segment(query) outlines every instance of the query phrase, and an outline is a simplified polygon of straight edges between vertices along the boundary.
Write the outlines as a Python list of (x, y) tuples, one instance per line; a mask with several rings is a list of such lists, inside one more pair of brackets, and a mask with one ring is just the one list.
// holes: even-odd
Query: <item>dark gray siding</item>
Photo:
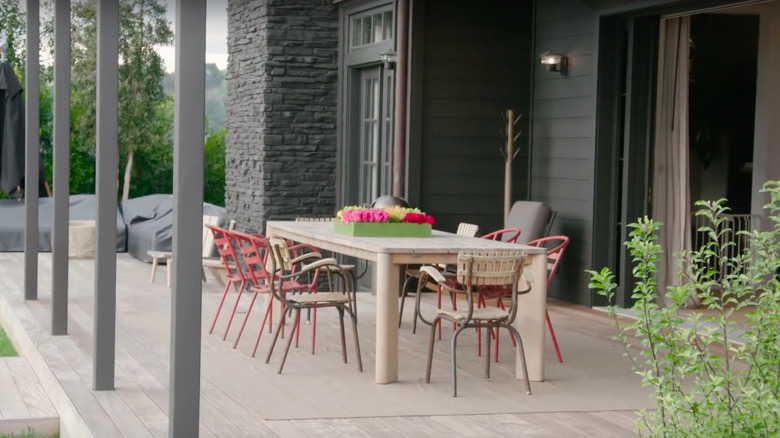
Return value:
[(460, 221), (477, 223), (484, 233), (503, 227), (503, 183), (504, 162), (499, 151), (504, 145), (498, 131), (504, 128), (501, 113), (510, 108), (525, 115), (517, 127), (525, 133), (516, 143), (523, 148), (514, 165), (514, 199), (525, 199), (527, 192), (527, 154), (528, 112), (530, 97), (532, 1), (476, 2), (468, 0), (432, 0), (425, 3), (422, 36), (423, 68), (422, 87), (421, 136), (419, 205), (437, 220), (437, 228), (454, 231)]
[(548, 203), (558, 214), (552, 233), (568, 235), (571, 241), (549, 294), (553, 296), (587, 305), (591, 304), (587, 278), (583, 270), (591, 268), (593, 214), (594, 170), (596, 119), (596, 74), (598, 17), (592, 9), (575, 0), (547, 0), (537, 2), (536, 43), (536, 55), (551, 50), (568, 56), (568, 74), (564, 76), (547, 70), (539, 63), (535, 62), (533, 114), (533, 130), (531, 199)]

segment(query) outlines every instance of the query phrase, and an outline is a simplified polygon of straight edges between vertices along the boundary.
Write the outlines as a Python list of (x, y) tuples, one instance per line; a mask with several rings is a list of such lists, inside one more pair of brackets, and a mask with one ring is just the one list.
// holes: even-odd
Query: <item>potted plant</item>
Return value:
[(357, 206), (347, 206), (340, 210), (334, 223), (334, 228), (336, 232), (353, 236), (366, 237), (429, 237), (431, 233), (431, 227), (434, 222), (433, 217), (415, 208), (397, 206), (381, 208), (368, 208)]

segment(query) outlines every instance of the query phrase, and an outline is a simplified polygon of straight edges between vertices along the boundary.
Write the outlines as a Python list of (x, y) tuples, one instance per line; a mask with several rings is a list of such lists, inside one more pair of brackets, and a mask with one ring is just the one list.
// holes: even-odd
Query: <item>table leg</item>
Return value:
[(269, 333), (271, 333), (270, 329), (276, 326), (278, 322), (281, 317), (283, 306), (281, 302), (275, 298), (270, 294), (265, 294), (265, 299), (263, 313), (264, 315), (266, 311), (268, 311), (269, 307), (273, 306), (270, 316), (267, 320), (266, 323), (269, 329)]
[(399, 265), (392, 263), (390, 254), (379, 253), (377, 259), (377, 267), (376, 290), (377, 296), (376, 313), (377, 317), (376, 328), (376, 357), (375, 382), (380, 384), (396, 382), (398, 378), (398, 320), (399, 274)]
[[(524, 266), (529, 270), (533, 280), (532, 289), (529, 293), (519, 297), (519, 308), (515, 324), (521, 336), (523, 341), (529, 376), (530, 381), (544, 381), (545, 331), (545, 318), (547, 295), (547, 260), (545, 254), (529, 255), (532, 264)], [(516, 363), (516, 376), (518, 380), (522, 378), (522, 370), (518, 352)]]

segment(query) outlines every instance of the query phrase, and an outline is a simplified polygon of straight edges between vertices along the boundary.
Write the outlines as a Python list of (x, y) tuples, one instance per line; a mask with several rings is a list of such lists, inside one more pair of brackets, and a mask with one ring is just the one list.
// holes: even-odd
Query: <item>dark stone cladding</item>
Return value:
[(328, 0), (228, 0), (228, 52), (226, 119), (226, 178), (225, 205), (230, 215), (236, 219), (238, 228), (262, 233), (268, 220), (294, 218), (298, 216), (329, 216), (333, 214), (335, 205), (338, 21), (338, 7)]

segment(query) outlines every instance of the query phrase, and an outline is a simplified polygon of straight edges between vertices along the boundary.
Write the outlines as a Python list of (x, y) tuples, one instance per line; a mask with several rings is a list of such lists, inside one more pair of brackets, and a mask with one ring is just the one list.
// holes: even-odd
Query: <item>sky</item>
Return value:
[[(220, 70), (226, 70), (227, 66), (227, 0), (207, 0), (207, 23), (206, 46), (206, 55), (205, 59), (206, 63), (215, 63)], [(168, 46), (157, 46), (156, 49), (165, 62), (166, 71), (170, 73), (174, 71), (175, 63), (175, 46), (172, 44)], [(175, 33), (175, 0), (166, 0), (167, 8), (167, 17)], [(186, 4), (186, 0), (181, 1)]]

